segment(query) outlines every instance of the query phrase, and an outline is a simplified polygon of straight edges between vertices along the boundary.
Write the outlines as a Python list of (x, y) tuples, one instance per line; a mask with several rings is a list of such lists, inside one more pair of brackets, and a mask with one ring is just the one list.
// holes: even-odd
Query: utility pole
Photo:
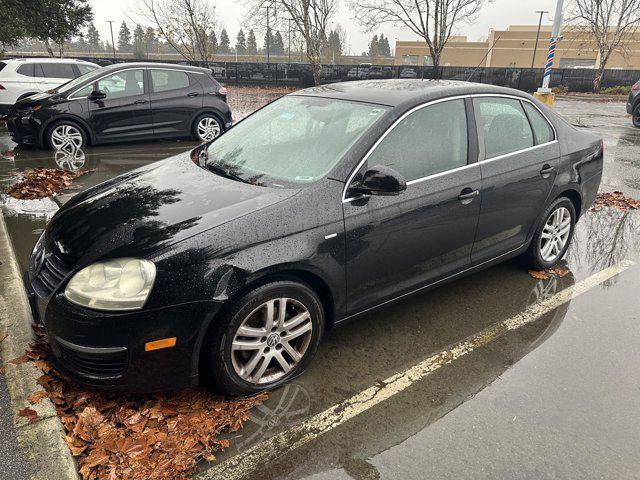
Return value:
[(292, 18), (288, 18), (288, 62), (290, 65), (291, 61), (291, 24)]
[(552, 32), (550, 40), (549, 51), (543, 77), (542, 88), (537, 91), (544, 94), (550, 93), (549, 87), (553, 64), (558, 40), (559, 40), (561, 30), (562, 20), (563, 0), (557, 0), (556, 8)]
[(109, 20), (107, 21), (110, 25), (110, 28), (112, 44), (113, 53), (113, 57), (114, 63), (116, 60), (116, 53), (114, 39), (113, 30), (112, 25), (114, 21)]
[(541, 27), (542, 18), (544, 13), (550, 13), (547, 11), (537, 11), (535, 12), (540, 14), (539, 21), (536, 38), (533, 55), (531, 67), (532, 69), (534, 68), (536, 55)]
[(270, 63), (270, 31), (269, 16), (269, 12), (270, 6), (268, 5), (266, 6), (267, 18), (267, 22), (266, 43), (267, 63)]

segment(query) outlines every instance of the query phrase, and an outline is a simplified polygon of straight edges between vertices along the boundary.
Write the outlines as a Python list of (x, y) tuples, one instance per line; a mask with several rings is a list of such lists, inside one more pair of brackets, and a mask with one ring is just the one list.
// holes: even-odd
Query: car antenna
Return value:
[(469, 81), (480, 67), (487, 57), (491, 52), (501, 38), (502, 34), (501, 33), (495, 41), (494, 41), (492, 45), (488, 50), (480, 62), (466, 79), (467, 83)]

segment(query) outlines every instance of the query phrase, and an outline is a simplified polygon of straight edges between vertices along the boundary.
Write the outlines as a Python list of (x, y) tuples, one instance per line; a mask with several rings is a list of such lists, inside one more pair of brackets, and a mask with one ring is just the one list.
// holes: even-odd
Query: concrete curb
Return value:
[[(38, 480), (79, 480), (76, 464), (64, 440), (65, 432), (53, 404), (48, 398), (44, 398), (35, 405), (31, 405), (27, 397), (43, 388), (36, 381), (43, 373), (30, 362), (14, 365), (7, 362), (24, 354), (33, 338), (33, 333), (31, 327), (32, 317), (22, 279), (3, 217), (0, 211), (0, 288), (0, 334), (7, 332), (8, 336), (0, 345), (0, 358), (5, 369), (5, 375), (13, 409), (13, 418), (20, 446), (25, 449), (27, 459), (33, 465), (34, 473), (31, 478)], [(38, 413), (38, 420), (31, 425), (26, 418), (18, 416), (18, 411), (28, 406)]]

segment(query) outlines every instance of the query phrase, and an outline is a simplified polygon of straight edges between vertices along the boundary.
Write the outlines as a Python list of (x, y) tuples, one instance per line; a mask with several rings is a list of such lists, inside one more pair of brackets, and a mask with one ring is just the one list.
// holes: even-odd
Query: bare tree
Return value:
[(213, 57), (213, 53), (211, 38), (217, 26), (218, 18), (215, 4), (210, 0), (138, 0), (136, 14), (143, 16), (147, 21), (156, 25), (159, 35), (165, 39), (167, 43), (188, 61), (206, 65)]
[(569, 5), (569, 22), (588, 29), (595, 40), (599, 56), (599, 62), (594, 81), (594, 92), (599, 93), (601, 88), (602, 80), (607, 63), (614, 51), (623, 52), (626, 44), (637, 30), (640, 23), (640, 0), (572, 0)]
[(464, 22), (470, 22), (475, 19), (483, 4), (493, 0), (347, 0), (352, 9), (354, 16), (360, 24), (369, 29), (376, 29), (382, 24), (388, 23), (407, 28), (427, 42), (434, 68), (439, 66), (442, 53), (445, 46), (455, 28)]
[(291, 19), (291, 28), (301, 35), (304, 41), (304, 48), (307, 59), (310, 64), (316, 86), (320, 84), (322, 51), (328, 34), (330, 20), (337, 11), (338, 0), (246, 0), (247, 10), (246, 23), (264, 29), (266, 25), (266, 11), (268, 6), (272, 13), (278, 12), (270, 21), (270, 29), (279, 28), (283, 31), (286, 31), (288, 19)]

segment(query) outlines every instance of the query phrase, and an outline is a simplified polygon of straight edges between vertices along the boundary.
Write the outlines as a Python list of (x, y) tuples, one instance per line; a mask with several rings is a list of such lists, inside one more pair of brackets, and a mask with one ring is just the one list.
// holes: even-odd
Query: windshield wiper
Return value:
[(207, 162), (205, 165), (208, 169), (224, 177), (228, 178), (244, 183), (253, 184), (249, 180), (245, 179), (238, 175), (231, 172), (230, 170), (211, 162)]

